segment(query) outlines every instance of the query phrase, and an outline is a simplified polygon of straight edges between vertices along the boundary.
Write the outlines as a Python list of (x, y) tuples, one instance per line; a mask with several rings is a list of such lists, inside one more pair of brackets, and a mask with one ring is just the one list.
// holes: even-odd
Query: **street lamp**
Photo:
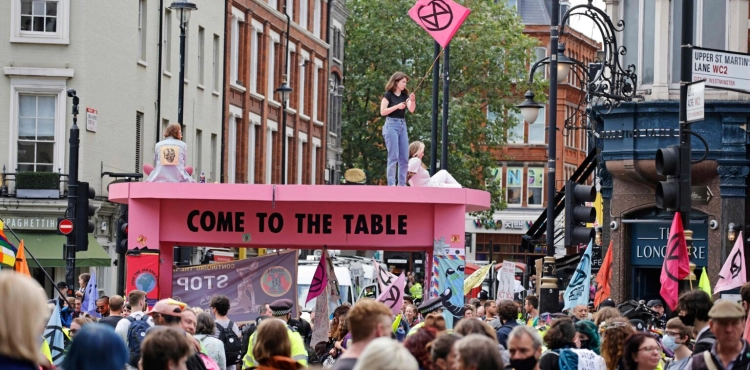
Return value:
[[(566, 118), (565, 126), (568, 130), (586, 128), (577, 126), (576, 116), (582, 104), (593, 106), (600, 105), (609, 110), (623, 101), (630, 101), (633, 97), (636, 84), (635, 66), (631, 65), (624, 69), (620, 64), (620, 59), (627, 51), (622, 47), (618, 47), (616, 34), (624, 30), (624, 23), (620, 22), (615, 26), (609, 16), (599, 8), (594, 7), (591, 0), (586, 4), (578, 5), (567, 11), (560, 22), (559, 0), (553, 0), (551, 12), (550, 49), (555, 53), (534, 63), (529, 74), (529, 87), (533, 84), (534, 73), (541, 64), (549, 64), (550, 86), (548, 108), (548, 156), (546, 226), (546, 254), (543, 264), (543, 274), (540, 292), (540, 312), (559, 312), (558, 299), (558, 289), (555, 264), (555, 209), (559, 200), (556, 201), (556, 147), (557, 125), (557, 88), (559, 83), (563, 83), (572, 70), (580, 81), (587, 81), (581, 85), (585, 91), (574, 116)], [(595, 66), (599, 73), (590, 73), (589, 68), (593, 68), (566, 56), (564, 44), (558, 44), (559, 39), (563, 37), (568, 18), (573, 15), (580, 15), (592, 20), (603, 36), (603, 55)], [(535, 121), (543, 105), (534, 102), (534, 92), (528, 91), (525, 95), (525, 101), (517, 105), (525, 121), (530, 123)], [(530, 241), (541, 236), (538, 225), (534, 230), (530, 229), (524, 239)]]
[(186, 28), (192, 11), (197, 10), (196, 4), (188, 2), (187, 0), (176, 0), (170, 5), (169, 9), (176, 12), (176, 16), (180, 23), (180, 65), (179, 84), (178, 107), (178, 121), (184, 132), (184, 124), (183, 119), (185, 71), (185, 48)]
[(287, 76), (283, 74), (282, 79), (282, 85), (274, 91), (279, 94), (281, 98), (282, 104), (282, 128), (281, 132), (282, 142), (282, 153), (281, 184), (286, 184), (286, 154), (287, 140), (286, 136), (287, 118), (287, 114), (286, 110), (288, 105), (288, 98), (293, 90), (287, 83)]

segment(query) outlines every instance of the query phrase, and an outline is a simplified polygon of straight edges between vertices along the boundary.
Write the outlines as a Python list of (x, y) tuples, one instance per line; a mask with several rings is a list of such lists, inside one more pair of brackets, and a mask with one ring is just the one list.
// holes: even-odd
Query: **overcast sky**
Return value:
[[(572, 17), (570, 23), (572, 27), (587, 36), (591, 37), (591, 38), (600, 42), (602, 41), (602, 36), (599, 31), (591, 20), (585, 17), (581, 16), (576, 16)], [(604, 0), (594, 0), (593, 5), (603, 10), (606, 10)], [(569, 0), (572, 7), (577, 5), (586, 4), (589, 0)], [(613, 20), (613, 24), (617, 24), (617, 20)]]

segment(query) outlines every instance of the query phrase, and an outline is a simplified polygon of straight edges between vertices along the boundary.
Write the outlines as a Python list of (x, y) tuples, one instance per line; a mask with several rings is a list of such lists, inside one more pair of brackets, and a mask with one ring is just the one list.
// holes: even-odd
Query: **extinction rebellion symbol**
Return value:
[(418, 12), (420, 20), (421, 20), (425, 28), (429, 31), (439, 31), (447, 29), (453, 23), (453, 13), (450, 6), (442, 0), (432, 0), (428, 5), (420, 7)]

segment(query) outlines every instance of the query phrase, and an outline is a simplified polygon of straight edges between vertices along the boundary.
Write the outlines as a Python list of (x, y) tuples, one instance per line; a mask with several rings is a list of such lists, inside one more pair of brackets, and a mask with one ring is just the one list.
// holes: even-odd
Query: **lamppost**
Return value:
[[(586, 90), (576, 112), (580, 111), (580, 105), (585, 104), (595, 109), (598, 105), (610, 110), (621, 102), (632, 100), (636, 83), (635, 66), (631, 65), (624, 69), (620, 64), (620, 57), (626, 54), (625, 47), (618, 47), (616, 33), (624, 30), (624, 24), (621, 20), (616, 26), (607, 14), (599, 8), (594, 7), (591, 0), (586, 4), (576, 6), (565, 12), (561, 24), (559, 20), (559, 0), (553, 0), (551, 12), (550, 50), (555, 52), (551, 56), (538, 61), (530, 68), (529, 85), (533, 83), (534, 72), (543, 64), (549, 64), (550, 84), (548, 118), (548, 160), (546, 226), (546, 254), (543, 264), (543, 274), (540, 292), (540, 312), (559, 312), (558, 299), (558, 289), (555, 265), (555, 210), (560, 200), (556, 198), (556, 159), (557, 113), (557, 85), (565, 81), (572, 69), (580, 81), (588, 81), (581, 86)], [(566, 56), (564, 44), (558, 44), (559, 39), (564, 36), (565, 26), (569, 17), (574, 15), (583, 16), (593, 21), (603, 36), (603, 58), (588, 66)], [(530, 90), (525, 93), (525, 101), (517, 105), (524, 120), (528, 122), (534, 122), (543, 106), (534, 101), (534, 93)], [(567, 130), (588, 129), (587, 125), (578, 125), (578, 113), (566, 119), (565, 126)]]
[(184, 114), (184, 94), (185, 72), (185, 66), (186, 28), (192, 11), (197, 9), (196, 4), (188, 2), (187, 0), (176, 0), (170, 5), (169, 9), (175, 11), (180, 24), (180, 69), (179, 78), (178, 111), (178, 121), (184, 132), (183, 112)]
[[(280, 94), (282, 102), (282, 124), (280, 132), (280, 135), (282, 139), (282, 153), (281, 184), (286, 184), (286, 157), (287, 139), (286, 135), (287, 121), (288, 98), (293, 90), (287, 83), (287, 74), (282, 74), (282, 84), (274, 91)], [(285, 61), (284, 66), (284, 72), (288, 71), (288, 58), (289, 42), (290, 20), (290, 15), (287, 13), (286, 2), (284, 8), (284, 12), (287, 19), (287, 25), (286, 40), (284, 54)]]

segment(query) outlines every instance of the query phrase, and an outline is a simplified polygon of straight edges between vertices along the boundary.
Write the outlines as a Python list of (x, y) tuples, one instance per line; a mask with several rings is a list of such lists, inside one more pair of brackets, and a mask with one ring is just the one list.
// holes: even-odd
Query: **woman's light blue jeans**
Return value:
[(396, 167), (398, 164), (398, 186), (406, 186), (406, 179), (408, 163), (409, 146), (407, 129), (405, 119), (386, 117), (382, 132), (387, 150), (387, 182), (389, 186), (396, 186)]

